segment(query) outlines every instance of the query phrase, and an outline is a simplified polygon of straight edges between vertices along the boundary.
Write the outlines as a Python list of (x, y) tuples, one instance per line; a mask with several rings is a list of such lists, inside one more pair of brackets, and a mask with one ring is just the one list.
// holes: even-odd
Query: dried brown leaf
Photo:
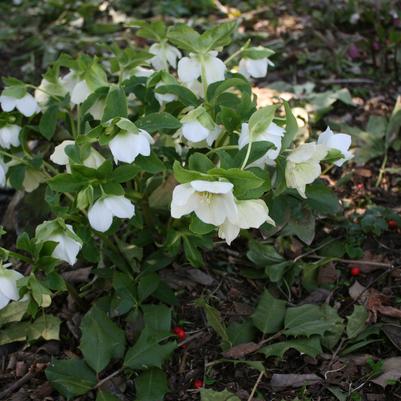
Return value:
[(315, 374), (273, 374), (271, 381), (271, 385), (275, 391), (282, 388), (291, 387), (295, 388), (314, 384), (319, 383), (323, 380)]
[(245, 356), (258, 350), (261, 346), (261, 344), (258, 344), (253, 342), (249, 342), (249, 343), (240, 344), (233, 347), (228, 350), (222, 354), (224, 357), (237, 359)]

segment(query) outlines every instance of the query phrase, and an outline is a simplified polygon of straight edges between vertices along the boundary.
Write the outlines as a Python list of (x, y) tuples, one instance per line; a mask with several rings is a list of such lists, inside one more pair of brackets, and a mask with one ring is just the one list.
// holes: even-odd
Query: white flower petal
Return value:
[(207, 85), (209, 85), (215, 82), (224, 80), (225, 76), (226, 67), (223, 61), (216, 57), (208, 56), (210, 57), (205, 58), (205, 71), (207, 83)]
[(237, 201), (238, 215), (238, 221), (240, 228), (246, 229), (253, 228), (258, 228), (266, 222), (268, 222), (273, 225), (275, 225), (274, 221), (270, 218), (269, 213), (267, 206), (263, 200), (257, 199), (259, 200), (249, 200)]
[(6, 306), (7, 306), (10, 301), (10, 299), (4, 295), (1, 291), (1, 288), (0, 290), (0, 310), (2, 309)]
[(80, 104), (84, 102), (89, 96), (91, 93), (91, 91), (88, 86), (86, 82), (87, 81), (82, 80), (77, 83), (74, 87), (71, 93), (71, 103), (74, 104)]
[(4, 187), (6, 184), (6, 175), (8, 168), (6, 164), (0, 159), (0, 187)]
[(6, 125), (6, 126), (0, 129), (0, 147), (2, 147), (6, 149), (8, 149), (12, 146), (16, 147), (20, 145), (19, 134), (22, 128), (16, 125)]
[(261, 78), (266, 76), (267, 72), (268, 65), (267, 58), (263, 58), (261, 59), (246, 59), (245, 64), (246, 62), (246, 67), (249, 74), (251, 76), (255, 78)]
[(97, 201), (89, 208), (88, 212), (88, 216), (89, 222), (92, 228), (100, 232), (104, 232), (108, 230), (112, 224), (113, 219), (113, 215), (110, 209), (106, 205), (102, 199)]
[(195, 180), (190, 182), (190, 185), (198, 192), (207, 192), (217, 194), (226, 194), (232, 192), (233, 188), (233, 184), (229, 182), (209, 181), (199, 180)]
[(231, 242), (238, 236), (240, 231), (240, 227), (237, 225), (233, 224), (227, 219), (226, 219), (223, 224), (219, 226), (218, 234), (219, 238), (224, 239), (228, 245), (231, 245)]
[(67, 154), (65, 152), (65, 148), (70, 145), (74, 145), (76, 143), (72, 140), (66, 140), (57, 146), (56, 146), (53, 152), (50, 156), (50, 160), (54, 163), (60, 165), (68, 165), (69, 163), (69, 158)]
[(177, 63), (177, 58), (181, 58), (181, 52), (175, 47), (171, 45), (167, 44), (165, 44), (165, 55), (168, 62), (175, 70)]
[(31, 94), (27, 93), (25, 96), (20, 99), (17, 99), (16, 106), (17, 108), (24, 116), (29, 117), (33, 115), (38, 109), (38, 105), (35, 99)]
[(2, 108), (4, 112), (9, 112), (13, 110), (16, 107), (17, 101), (18, 100), (12, 97), (2, 95), (1, 97), (0, 95), (0, 103)]
[(193, 81), (198, 79), (201, 74), (201, 66), (200, 62), (196, 59), (191, 58), (187, 57), (184, 57), (179, 60), (177, 73), (180, 80), (186, 83), (189, 83)]
[(103, 201), (105, 206), (108, 208), (113, 215), (119, 218), (132, 218), (135, 213), (135, 208), (133, 204), (128, 199), (123, 196), (107, 196)]
[(18, 272), (11, 270), (3, 270), (0, 274), (0, 292), (6, 297), (11, 300), (19, 300), (19, 291), (15, 282), (24, 276)]
[(195, 120), (196, 121), (191, 121), (185, 122), (182, 124), (182, 128), (181, 128), (183, 136), (188, 140), (195, 143), (205, 140), (210, 134), (212, 132), (202, 125), (199, 121)]
[(88, 157), (83, 161), (83, 165), (87, 167), (96, 169), (100, 167), (105, 161), (105, 159), (99, 152), (92, 148), (90, 152)]
[(246, 146), (249, 142), (249, 125), (246, 123), (242, 123), (241, 127), (241, 131), (238, 142), (239, 149), (241, 149)]

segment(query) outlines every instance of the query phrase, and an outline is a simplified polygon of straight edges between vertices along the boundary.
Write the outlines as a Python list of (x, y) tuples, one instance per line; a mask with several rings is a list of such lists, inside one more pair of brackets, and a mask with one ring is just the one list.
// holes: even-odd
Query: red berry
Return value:
[(389, 229), (392, 230), (396, 230), (398, 228), (398, 224), (396, 220), (390, 219), (387, 223)]
[(195, 389), (201, 389), (204, 385), (204, 384), (203, 380), (199, 379), (196, 379), (193, 384)]
[(364, 184), (363, 183), (359, 183), (356, 185), (356, 189), (359, 190), (363, 190), (364, 188)]
[(181, 327), (177, 326), (178, 327), (173, 328), (173, 332), (181, 341), (185, 339), (186, 338), (186, 334), (185, 330)]
[(354, 276), (359, 276), (361, 274), (361, 270), (360, 267), (356, 266), (354, 267), (352, 267), (351, 270), (351, 275)]

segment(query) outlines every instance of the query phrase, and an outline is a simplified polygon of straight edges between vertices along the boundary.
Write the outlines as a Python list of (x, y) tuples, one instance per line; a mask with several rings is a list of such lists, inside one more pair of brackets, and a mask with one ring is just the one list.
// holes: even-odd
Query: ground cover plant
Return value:
[[(387, 115), (371, 115), (359, 126), (332, 111), (353, 110), (359, 103), (348, 88), (314, 83), (314, 71), (303, 84), (284, 82), (288, 69), (266, 89), (260, 83), (280, 70), (284, 49), (279, 42), (264, 43), (256, 34), (253, 39), (241, 33), (241, 4), (217, 5), (228, 18), (196, 29), (185, 23), (130, 19), (108, 28), (114, 33), (125, 30), (132, 40), (120, 42), (114, 36), (94, 49), (70, 49), (47, 62), (41, 79), (23, 71), (5, 78), (0, 100), (0, 182), (8, 197), (16, 191), (5, 212), (1, 231), (0, 310), (0, 345), (6, 359), (4, 383), (0, 399), (153, 400), (363, 399), (365, 395), (381, 397), (399, 388), (400, 358), (396, 356), (400, 345), (397, 250), (400, 224), (395, 191), (384, 192), (397, 186), (400, 119), (399, 101), (393, 101)], [(84, 17), (85, 35), (92, 36), (99, 4), (87, 8), (73, 2), (55, 20), (71, 21), (78, 14)], [(299, 66), (307, 62), (299, 55)], [(36, 47), (32, 54), (43, 55)]]

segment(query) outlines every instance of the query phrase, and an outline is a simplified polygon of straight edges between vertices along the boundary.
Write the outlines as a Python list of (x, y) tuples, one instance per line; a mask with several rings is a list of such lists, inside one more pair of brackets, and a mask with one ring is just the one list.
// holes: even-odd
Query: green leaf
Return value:
[(61, 321), (58, 317), (51, 315), (46, 314), (41, 316), (29, 325), (27, 334), (28, 340), (35, 340), (41, 338), (47, 341), (54, 340), (59, 340), (59, 334)]
[(207, 320), (209, 326), (212, 327), (222, 340), (223, 342), (223, 347), (230, 347), (231, 343), (229, 337), (227, 333), (227, 329), (224, 323), (218, 310), (204, 302), (203, 301), (202, 306), (205, 312)]
[(199, 250), (196, 245), (195, 245), (191, 239), (192, 238), (187, 236), (183, 236), (183, 241), (185, 257), (189, 261), (192, 266), (197, 267), (201, 267), (203, 264), (203, 259), (201, 254)]
[(86, 185), (87, 181), (82, 178), (75, 175), (70, 174), (66, 173), (62, 173), (55, 176), (48, 181), (49, 185), (51, 189), (57, 192), (78, 192), (82, 187)]
[(151, 330), (159, 332), (170, 332), (171, 326), (171, 308), (164, 305), (142, 305), (145, 326), (146, 326)]
[(120, 398), (117, 397), (112, 394), (111, 393), (100, 389), (97, 393), (96, 401), (121, 401)]
[(82, 320), (80, 328), (82, 333), (80, 345), (80, 348), (85, 359), (89, 366), (93, 368), (97, 373), (103, 370), (108, 364), (112, 358), (121, 358), (124, 354), (126, 342), (124, 331), (115, 324), (100, 308), (95, 305), (87, 313)]
[(173, 166), (173, 170), (175, 179), (180, 183), (182, 184), (187, 183), (194, 180), (199, 180), (214, 181), (219, 177), (216, 177), (212, 175), (202, 173), (197, 171), (191, 170), (186, 169), (182, 167), (179, 161), (175, 160)]
[(10, 302), (7, 306), (0, 310), (0, 327), (1, 327), (6, 324), (12, 322), (16, 322), (20, 321), (26, 312), (28, 307), (29, 302), (27, 301), (21, 301), (17, 302), (13, 301), (15, 302)]
[(293, 114), (291, 109), (287, 101), (284, 101), (284, 106), (286, 114), (286, 129), (282, 142), (281, 152), (290, 147), (290, 146), (294, 140), (298, 132), (298, 126), (297, 121)]
[(359, 334), (365, 330), (368, 317), (368, 312), (363, 305), (355, 305), (353, 311), (351, 315), (347, 317), (347, 321), (346, 332), (349, 339), (357, 337)]
[(124, 91), (121, 87), (116, 86), (112, 86), (109, 90), (108, 94), (105, 101), (105, 108), (101, 122), (105, 122), (117, 117), (127, 118), (128, 114), (128, 110), (127, 99), (126, 95)]
[(166, 112), (157, 112), (155, 113), (150, 113), (136, 121), (137, 127), (145, 130), (150, 133), (158, 132), (165, 129), (169, 129), (176, 130), (181, 127), (181, 122), (176, 118), (170, 114)]
[(285, 334), (293, 336), (304, 336), (309, 337), (313, 335), (318, 335), (322, 336), (328, 332), (336, 332), (336, 321), (326, 317), (326, 316), (321, 306), (310, 304), (306, 304), (301, 306), (289, 308), (287, 310), (285, 318)]
[(237, 21), (229, 21), (231, 22), (221, 23), (208, 30), (202, 34), (199, 40), (199, 46), (203, 52), (207, 52), (214, 49), (228, 45), (232, 41), (231, 35), (238, 25)]
[(257, 111), (253, 113), (249, 120), (249, 130), (251, 138), (254, 138), (265, 131), (271, 123), (272, 123), (277, 106), (275, 105), (269, 105), (271, 106), (266, 106), (257, 110)]
[(251, 317), (254, 324), (259, 330), (265, 334), (275, 333), (281, 329), (283, 325), (284, 320), (286, 311), (286, 302), (273, 297), (268, 290), (265, 290), (260, 299), (254, 313)]
[(283, 235), (295, 235), (302, 241), (308, 245), (311, 244), (315, 236), (315, 217), (312, 212), (308, 207), (303, 206), (299, 209), (294, 209), (292, 212), (291, 217), (287, 225), (283, 231)]
[(295, 349), (301, 353), (308, 355), (314, 358), (322, 352), (319, 336), (313, 336), (310, 338), (301, 338), (275, 343), (262, 348), (257, 352), (263, 353), (266, 358), (274, 356), (282, 359), (285, 353), (290, 349)]
[(256, 333), (256, 329), (255, 329), (251, 320), (248, 319), (242, 322), (234, 322), (230, 324), (227, 328), (227, 334), (229, 338), (230, 342), (233, 346), (248, 343), (254, 340)]
[(180, 48), (189, 52), (198, 52), (199, 48), (199, 43), (200, 34), (192, 28), (185, 24), (177, 24), (171, 27), (170, 27), (167, 33), (167, 37), (170, 42), (174, 44)]
[(315, 210), (319, 213), (326, 214), (334, 214), (342, 210), (340, 203), (336, 194), (326, 185), (322, 182), (317, 182), (307, 186), (306, 193), (307, 198), (306, 202), (311, 208)]
[(194, 214), (191, 217), (191, 221), (189, 227), (190, 231), (198, 235), (203, 235), (207, 234), (211, 232), (215, 229), (215, 226), (211, 224), (207, 224), (202, 221)]
[(54, 105), (51, 105), (42, 115), (39, 124), (39, 131), (43, 137), (44, 137), (48, 140), (50, 140), (53, 136), (55, 132), (57, 124), (58, 112), (58, 106)]
[(161, 85), (155, 89), (155, 93), (166, 94), (173, 94), (177, 96), (178, 100), (186, 106), (198, 106), (199, 102), (198, 98), (194, 94), (191, 90), (181, 85)]
[(147, 298), (154, 292), (156, 291), (160, 283), (160, 279), (158, 274), (153, 272), (142, 276), (138, 284), (138, 294), (139, 302), (142, 302), (141, 303)]
[(240, 400), (236, 395), (232, 393), (227, 390), (221, 391), (214, 391), (216, 390), (202, 388), (201, 391), (201, 401), (240, 401)]
[(53, 387), (62, 394), (69, 400), (76, 396), (85, 394), (93, 388), (96, 384), (96, 377), (93, 371), (92, 372), (82, 359), (71, 359), (69, 360), (57, 360), (50, 364), (50, 365), (45, 372), (47, 378)]
[(125, 357), (124, 366), (128, 367), (135, 370), (143, 369), (149, 367), (156, 367), (161, 368), (162, 364), (176, 348), (176, 343), (175, 341), (160, 345), (159, 343), (169, 336), (164, 332), (156, 332), (146, 327), (142, 331), (136, 343), (128, 351)]
[(215, 167), (212, 161), (205, 155), (197, 152), (192, 154), (189, 158), (188, 162), (188, 166), (190, 170), (198, 171), (203, 173), (207, 173), (207, 171)]
[(136, 158), (135, 163), (140, 169), (144, 171), (152, 174), (156, 174), (158, 173), (166, 170), (166, 166), (164, 164), (160, 159), (155, 152), (152, 152), (150, 156), (146, 156), (140, 155)]
[(164, 401), (164, 395), (169, 391), (166, 375), (163, 371), (159, 369), (154, 368), (148, 370), (144, 372), (136, 378), (135, 382), (136, 392), (136, 401)]
[(27, 333), (29, 328), (30, 322), (14, 322), (16, 323), (11, 323), (4, 328), (0, 329), (0, 345), (8, 344), (14, 342), (25, 341), (27, 337)]

